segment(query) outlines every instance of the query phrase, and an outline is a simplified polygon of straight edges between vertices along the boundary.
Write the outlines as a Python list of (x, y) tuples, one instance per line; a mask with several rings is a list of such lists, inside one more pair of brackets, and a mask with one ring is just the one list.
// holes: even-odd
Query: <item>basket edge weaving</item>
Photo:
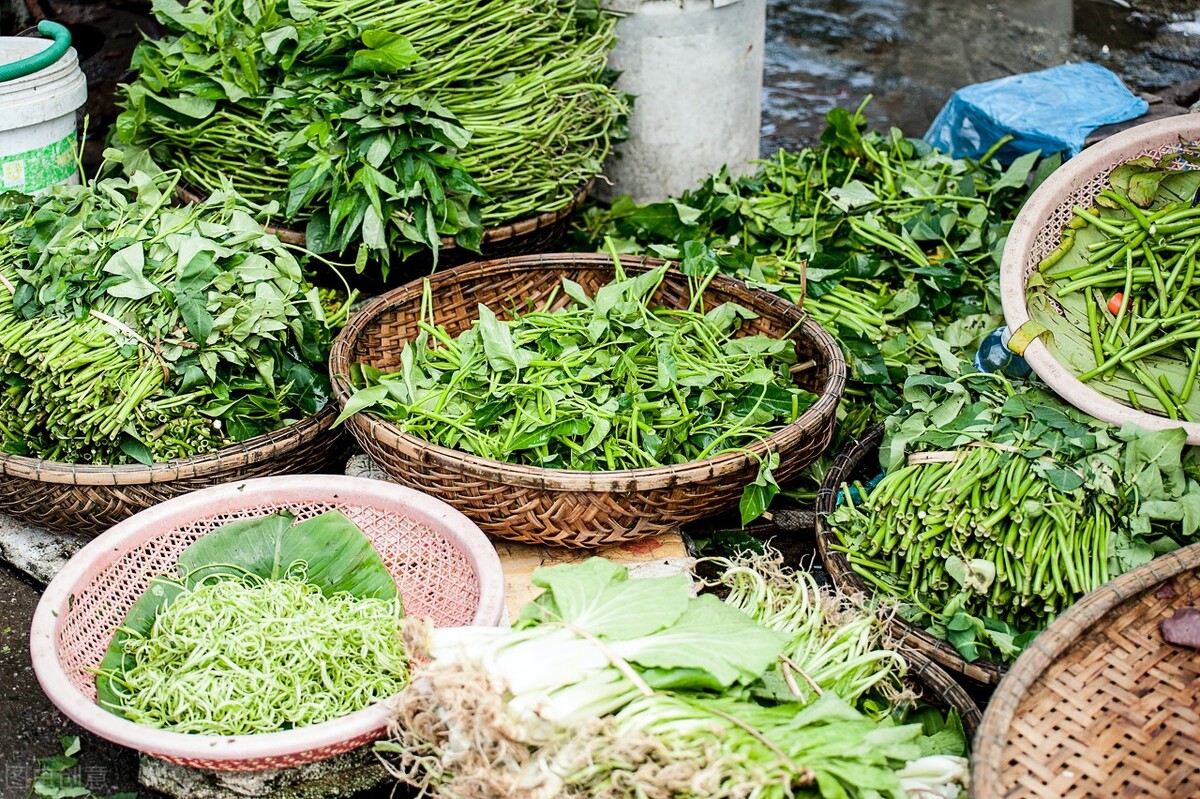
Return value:
[[(835, 533), (825, 518), (835, 510), (840, 485), (853, 479), (855, 473), (868, 457), (876, 457), (884, 434), (884, 426), (880, 424), (870, 429), (840, 453), (820, 486), (816, 507), (817, 543), (821, 559), (834, 582), (844, 592), (869, 596), (874, 593), (853, 570), (844, 554), (833, 549), (832, 545), (839, 543)], [(900, 643), (922, 653), (947, 670), (962, 675), (984, 685), (995, 685), (1006, 671), (1006, 666), (984, 658), (969, 663), (947, 642), (893, 615), (888, 619), (892, 633)]]
[(1002, 773), (1006, 767), (1003, 761), (1009, 739), (1008, 733), (1021, 702), (1038, 680), (1065, 652), (1094, 628), (1117, 607), (1146, 593), (1185, 572), (1200, 569), (1200, 543), (1157, 557), (1152, 561), (1115, 578), (1081, 599), (1048, 626), (1025, 650), (998, 685), (984, 715), (976, 740), (977, 745), (972, 758), (972, 799), (989, 799), (1002, 796)]
[[(431, 444), (401, 432), (396, 426), (370, 413), (357, 413), (347, 422), (358, 443), (392, 478), (403, 484), (435, 491), (431, 484), (442, 474), (447, 487), (439, 495), (471, 517), (488, 533), (520, 541), (579, 547), (599, 547), (666, 531), (715, 511), (707, 506), (729, 501), (725, 494), (739, 493), (757, 468), (756, 455), (732, 453), (682, 465), (622, 471), (580, 472), (501, 463)], [(754, 291), (731, 279), (718, 276), (712, 283), (727, 293), (742, 297), (762, 315), (771, 314), (790, 324), (803, 322), (797, 333), (826, 359), (824, 387), (816, 403), (791, 425), (746, 449), (758, 454), (773, 448), (784, 456), (775, 478), (783, 482), (816, 458), (829, 442), (846, 377), (844, 357), (833, 338), (792, 304), (767, 293)], [(612, 269), (612, 261), (605, 255), (564, 253), (485, 260), (461, 266), (429, 277), (433, 293), (467, 279), (479, 281), (496, 274), (524, 271)], [(348, 377), (351, 364), (359, 359), (358, 342), (364, 331), (390, 308), (418, 297), (421, 283), (416, 281), (376, 298), (351, 319), (336, 340), (330, 355), (330, 372), (337, 401), (343, 408), (349, 398)], [(525, 492), (515, 508), (486, 508), (452, 492), (451, 478), (472, 483), (485, 497)], [(663, 499), (685, 497), (693, 504), (686, 518), (657, 519)], [(649, 269), (666, 262), (656, 259), (624, 256), (622, 263), (630, 271)], [(579, 512), (575, 529), (559, 528), (550, 516), (569, 516), (565, 509), (574, 506)], [(694, 494), (707, 486), (722, 492), (713, 498)], [(623, 523), (605, 524), (615, 519), (625, 519)]]
[(338, 409), (332, 399), (320, 412), (282, 428), (196, 456), (145, 466), (139, 464), (112, 466), (71, 464), (0, 453), (0, 511), (32, 524), (93, 535), (151, 505), (193, 490), (233, 480), (280, 474), (320, 473), (330, 468), (347, 455), (349, 442), (341, 430), (332, 428)]
[[(1036, 189), (1023, 206), (1010, 231), (1002, 257), (1000, 273), (1001, 299), (1006, 325), (1015, 332), (1030, 320), (1026, 296), (1026, 281), (1047, 249), (1047, 240), (1056, 245), (1062, 230), (1051, 231), (1054, 221), (1079, 200), (1079, 191), (1094, 197), (1099, 191), (1096, 179), (1121, 163), (1171, 146), (1181, 138), (1200, 139), (1200, 118), (1196, 115), (1186, 114), (1147, 122), (1116, 134), (1088, 148), (1060, 167)], [(1037, 375), (1068, 403), (1097, 418), (1118, 425), (1129, 421), (1151, 430), (1182, 428), (1187, 432), (1189, 444), (1200, 444), (1200, 423), (1178, 421), (1136, 410), (1100, 394), (1078, 380), (1068, 368), (1059, 362), (1040, 337), (1032, 340), (1022, 354)]]

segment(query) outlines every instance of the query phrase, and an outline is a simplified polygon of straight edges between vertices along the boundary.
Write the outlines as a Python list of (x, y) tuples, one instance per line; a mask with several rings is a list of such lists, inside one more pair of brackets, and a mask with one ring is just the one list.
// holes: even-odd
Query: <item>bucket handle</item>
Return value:
[(37, 29), (39, 33), (54, 40), (50, 47), (22, 60), (0, 66), (0, 82), (18, 79), (39, 71), (57, 62), (71, 46), (71, 33), (64, 25), (48, 20), (44, 20), (38, 23)]

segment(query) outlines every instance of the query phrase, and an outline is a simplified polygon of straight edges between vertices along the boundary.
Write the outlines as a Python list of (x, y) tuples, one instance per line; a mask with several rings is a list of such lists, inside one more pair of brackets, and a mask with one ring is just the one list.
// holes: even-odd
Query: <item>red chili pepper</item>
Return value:
[(1118, 314), (1124, 299), (1122, 292), (1116, 292), (1109, 300), (1107, 304), (1108, 309), (1114, 316)]

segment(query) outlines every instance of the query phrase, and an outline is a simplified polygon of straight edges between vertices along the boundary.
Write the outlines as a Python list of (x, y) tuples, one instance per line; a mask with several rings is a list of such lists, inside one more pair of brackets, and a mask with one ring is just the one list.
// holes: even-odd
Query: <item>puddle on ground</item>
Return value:
[(1042, 69), (1069, 61), (1095, 61), (1115, 71), (1135, 90), (1154, 91), (1200, 78), (1200, 13), (1194, 0), (935, 0), (768, 0), (763, 109), (763, 154), (813, 143), (824, 128), (824, 116), (833, 106), (856, 106), (870, 94), (873, 98), (865, 112), (874, 127), (899, 126), (907, 135), (922, 136), (938, 111), (956, 88), (1012, 74)]

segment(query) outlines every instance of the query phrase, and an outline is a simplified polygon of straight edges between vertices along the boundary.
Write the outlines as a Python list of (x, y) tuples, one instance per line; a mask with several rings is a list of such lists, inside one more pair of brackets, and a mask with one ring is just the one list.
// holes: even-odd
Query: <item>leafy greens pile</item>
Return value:
[(391, 741), (377, 745), (401, 780), (440, 797), (659, 797), (855, 797), (958, 796), (965, 773), (965, 740), (957, 717), (911, 713), (911, 700), (888, 701), (855, 676), (865, 670), (876, 675), (875, 687), (897, 687), (905, 665), (896, 653), (879, 649), (880, 622), (867, 613), (854, 634), (839, 631), (851, 612), (805, 577), (775, 569), (773, 576), (742, 566), (729, 580), (730, 602), (708, 593), (693, 597), (685, 576), (629, 580), (625, 568), (597, 557), (580, 564), (537, 569), (532, 581), (547, 591), (523, 609), (515, 628), (406, 629), (431, 658), (397, 702)]
[[(634, 469), (690, 462), (745, 447), (796, 420), (817, 398), (794, 383), (793, 367), (801, 368), (792, 339), (736, 335), (744, 320), (757, 318), (753, 312), (732, 302), (703, 311), (703, 289), (717, 272), (707, 267), (711, 251), (682, 263), (692, 285), (692, 303), (686, 310), (654, 306), (651, 301), (667, 273), (668, 265), (628, 277), (617, 260), (616, 278), (590, 297), (579, 283), (564, 278), (561, 289), (569, 304), (546, 311), (558, 296), (557, 290), (542, 306), (503, 321), (481, 304), (477, 321), (456, 338), (432, 324), (427, 282), (420, 333), (403, 347), (400, 371), (389, 374), (367, 364), (354, 364), (350, 375), (355, 391), (338, 421), (365, 410), (394, 421), (406, 432), (430, 442), (495, 460), (582, 471)], [(744, 493), (741, 508), (747, 522), (761, 514), (778, 489), (771, 474), (780, 456), (772, 452), (761, 461), (759, 477)]]
[(178, 174), (135, 172), (129, 180), (105, 178), (80, 186), (60, 186), (38, 199), (12, 193), (0, 197), (0, 447), (4, 452), (72, 463), (118, 464), (134, 461), (145, 463), (195, 455), (284, 426), (319, 411), (329, 400), (329, 385), (323, 367), (338, 319), (327, 318), (317, 291), (305, 283), (300, 262), (276, 237), (265, 234), (238, 197), (218, 192), (201, 205), (171, 207)]
[(183, 733), (214, 735), (244, 735), (291, 729), (338, 718), (393, 695), (408, 683), (408, 660), (400, 635), (402, 608), (393, 577), (365, 535), (342, 513), (331, 511), (299, 523), (287, 512), (234, 522), (207, 533), (180, 554), (177, 576), (157, 576), (120, 625), (97, 673), (98, 701), (103, 707), (134, 722)]
[[(628, 197), (615, 200), (610, 209), (591, 208), (577, 236), (592, 249), (610, 235), (622, 252), (678, 257), (686, 241), (699, 240), (722, 252), (722, 268), (754, 285), (781, 293), (796, 302), (803, 296), (805, 310), (841, 342), (851, 373), (839, 427), (839, 441), (847, 442), (900, 406), (899, 387), (910, 374), (941, 371), (943, 362), (974, 351), (981, 338), (1001, 324), (997, 271), (1008, 231), (1029, 190), (1026, 185), (1038, 157), (1031, 153), (1004, 169), (986, 155), (979, 160), (956, 159), (894, 129), (886, 133), (868, 132), (860, 110), (833, 109), (819, 145), (796, 152), (780, 151), (747, 176), (734, 178), (724, 169), (678, 199), (638, 207)], [(1034, 186), (1058, 164), (1049, 158), (1038, 166)], [(810, 473), (818, 483), (833, 455), (817, 463)]]
[(898, 602), (902, 616), (952, 643), (966, 659), (1012, 660), (1033, 636), (1079, 598), (1115, 576), (1196, 539), (1200, 526), (1200, 471), (1183, 450), (1187, 435), (1180, 429), (1151, 432), (1131, 426), (1117, 429), (1074, 409), (1037, 384), (1010, 382), (1000, 375), (966, 372), (957, 377), (925, 375), (911, 377), (904, 386), (905, 408), (888, 418), (879, 461), (885, 475), (869, 490), (859, 485), (847, 493), (861, 502), (844, 502), (829, 519), (854, 570), (882, 596)]
[(306, 222), (307, 246), (315, 252), (342, 251), (361, 241), (360, 267), (369, 249), (381, 258), (386, 275), (388, 252), (437, 251), (441, 237), (454, 237), (460, 246), (478, 250), (484, 225), (564, 208), (580, 185), (595, 176), (626, 114), (625, 101), (609, 86), (604, 63), (614, 40), (615, 18), (569, 0), (496, 0), (467, 4), (454, 0), (247, 0), (243, 2), (154, 0), (154, 14), (172, 35), (142, 42), (134, 53), (135, 82), (123, 88), (125, 108), (116, 125), (120, 141), (150, 149), (157, 162), (180, 169), (188, 185), (202, 192), (219, 191), (228, 182), (247, 199), (262, 205), (278, 200), (288, 223)]

